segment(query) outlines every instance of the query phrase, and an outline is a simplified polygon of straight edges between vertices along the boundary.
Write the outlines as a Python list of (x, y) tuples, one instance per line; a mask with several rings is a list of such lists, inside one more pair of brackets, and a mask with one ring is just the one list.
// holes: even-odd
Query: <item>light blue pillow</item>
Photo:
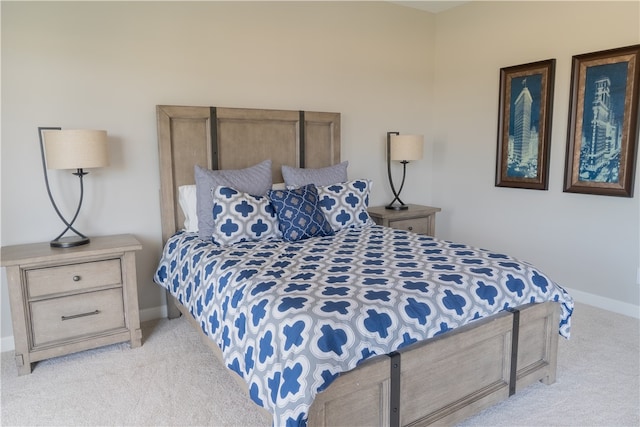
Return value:
[(279, 228), (282, 233), (283, 239), (289, 241), (296, 241), (313, 237), (334, 235), (331, 225), (327, 220), (321, 208), (318, 203), (318, 193), (315, 185), (311, 184), (296, 189), (286, 190), (272, 190), (267, 194), (275, 209), (279, 224)]
[(210, 240), (213, 233), (214, 223), (212, 214), (213, 202), (213, 197), (212, 193), (213, 189), (219, 186), (226, 186), (252, 195), (263, 196), (272, 188), (272, 181), (271, 160), (266, 160), (249, 168), (233, 170), (210, 170), (196, 165), (194, 169), (194, 174), (196, 187), (196, 191), (198, 223), (198, 233), (199, 237), (205, 240)]
[(334, 232), (347, 228), (358, 228), (374, 224), (367, 211), (369, 200), (369, 195), (372, 185), (372, 181), (364, 179), (350, 181), (343, 183), (330, 185), (316, 188), (318, 191), (319, 203)]
[(295, 188), (310, 184), (318, 186), (324, 186), (347, 181), (347, 173), (348, 161), (343, 162), (329, 167), (313, 169), (311, 168), (299, 168), (283, 165), (281, 170), (287, 189)]
[(255, 196), (224, 186), (214, 188), (213, 195), (213, 212), (214, 227), (212, 235), (213, 241), (218, 244), (224, 246), (246, 241), (254, 241), (274, 239), (281, 239), (281, 234), (278, 227), (278, 221), (273, 206), (266, 196)]

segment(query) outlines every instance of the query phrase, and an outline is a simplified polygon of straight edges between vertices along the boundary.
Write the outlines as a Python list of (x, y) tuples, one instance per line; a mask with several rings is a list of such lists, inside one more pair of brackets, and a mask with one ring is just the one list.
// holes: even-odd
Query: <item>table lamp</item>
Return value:
[[(76, 229), (73, 225), (81, 209), (84, 194), (83, 177), (89, 173), (85, 169), (104, 167), (109, 165), (108, 153), (107, 134), (105, 130), (65, 130), (53, 127), (38, 127), (39, 134), (42, 163), (47, 191), (52, 204), (56, 212), (66, 227), (57, 237), (50, 242), (51, 247), (60, 248), (68, 248), (88, 244), (90, 239)], [(54, 200), (49, 183), (47, 169), (75, 169), (74, 175), (78, 176), (80, 185), (80, 195), (78, 205), (71, 221), (67, 221), (60, 211)], [(63, 237), (67, 231), (72, 231), (75, 235)]]
[[(397, 132), (387, 132), (387, 159), (388, 175), (389, 181), (394, 197), (390, 204), (386, 206), (386, 209), (401, 210), (409, 209), (400, 198), (400, 194), (404, 186), (406, 174), (406, 166), (410, 161), (423, 159), (423, 143), (424, 139), (422, 135), (401, 135)], [(391, 171), (391, 161), (398, 161), (403, 164), (403, 171), (402, 180), (399, 189), (396, 191), (393, 181)], [(399, 205), (394, 203), (399, 201)]]

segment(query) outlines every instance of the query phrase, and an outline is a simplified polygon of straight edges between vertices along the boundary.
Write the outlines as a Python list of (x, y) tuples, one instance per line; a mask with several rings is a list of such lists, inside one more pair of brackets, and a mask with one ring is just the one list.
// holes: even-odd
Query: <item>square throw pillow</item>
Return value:
[(271, 189), (272, 183), (271, 160), (266, 160), (258, 164), (248, 168), (235, 170), (210, 170), (196, 165), (194, 170), (196, 186), (197, 209), (198, 223), (198, 233), (199, 237), (205, 240), (210, 240), (213, 233), (214, 222), (212, 213), (213, 205), (213, 197), (212, 193), (213, 189), (219, 186), (227, 186), (248, 194), (260, 196), (265, 195)]
[(212, 237), (214, 242), (220, 245), (225, 246), (246, 241), (256, 241), (282, 238), (278, 226), (278, 221), (273, 206), (266, 196), (255, 196), (224, 186), (214, 188), (213, 195), (214, 204), (213, 211), (214, 227)]
[(316, 188), (318, 189), (319, 204), (335, 232), (347, 228), (358, 228), (374, 224), (367, 211), (369, 200), (369, 194), (373, 183), (367, 179), (361, 179)]
[(327, 220), (321, 208), (318, 203), (318, 193), (315, 185), (311, 184), (296, 189), (286, 190), (274, 190), (270, 191), (268, 196), (272, 203), (275, 209), (279, 224), (279, 228), (282, 233), (284, 240), (291, 241), (296, 241), (312, 237), (326, 236), (335, 234), (330, 224)]
[(347, 173), (348, 161), (343, 162), (329, 167), (313, 169), (309, 168), (299, 168), (283, 165), (281, 170), (287, 189), (295, 188), (310, 184), (318, 186), (324, 186), (347, 181)]

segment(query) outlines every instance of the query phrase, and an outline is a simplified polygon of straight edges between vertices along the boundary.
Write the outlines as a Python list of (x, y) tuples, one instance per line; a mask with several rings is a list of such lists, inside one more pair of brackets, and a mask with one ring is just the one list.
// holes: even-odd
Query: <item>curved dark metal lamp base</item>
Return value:
[[(390, 161), (391, 153), (391, 135), (399, 135), (399, 132), (387, 132), (387, 167), (389, 183), (393, 193), (394, 199), (384, 208), (391, 210), (407, 210), (408, 208), (400, 198), (400, 194), (404, 186), (406, 175), (406, 166), (409, 161), (403, 160), (401, 161), (403, 168), (402, 179), (401, 184), (398, 190), (396, 191), (391, 172), (391, 159)], [(400, 203), (399, 205), (395, 205), (396, 201)]]
[(404, 204), (402, 205), (389, 205), (385, 206), (386, 209), (393, 210), (406, 210), (408, 209), (408, 205), (404, 205)]
[(49, 243), (51, 247), (60, 248), (67, 248), (79, 246), (87, 244), (91, 241), (88, 237), (74, 236), (69, 236), (53, 240)]

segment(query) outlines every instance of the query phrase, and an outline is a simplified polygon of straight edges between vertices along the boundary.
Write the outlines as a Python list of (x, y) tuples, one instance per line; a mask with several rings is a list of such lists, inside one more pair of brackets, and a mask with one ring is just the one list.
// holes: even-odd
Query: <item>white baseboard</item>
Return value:
[(569, 288), (565, 288), (568, 293), (573, 297), (575, 301), (620, 314), (640, 319), (640, 305), (636, 305), (588, 293)]
[(167, 318), (167, 308), (166, 304), (161, 306), (140, 310), (140, 322), (144, 322), (161, 318)]
[[(573, 297), (575, 301), (593, 306), (620, 314), (640, 319), (640, 306), (615, 300), (597, 295), (584, 292), (569, 288), (565, 288), (569, 294)], [(140, 321), (143, 322), (167, 317), (167, 306), (165, 305), (140, 310)], [(15, 350), (13, 336), (9, 336), (1, 338), (0, 345), (0, 349), (2, 352)]]

